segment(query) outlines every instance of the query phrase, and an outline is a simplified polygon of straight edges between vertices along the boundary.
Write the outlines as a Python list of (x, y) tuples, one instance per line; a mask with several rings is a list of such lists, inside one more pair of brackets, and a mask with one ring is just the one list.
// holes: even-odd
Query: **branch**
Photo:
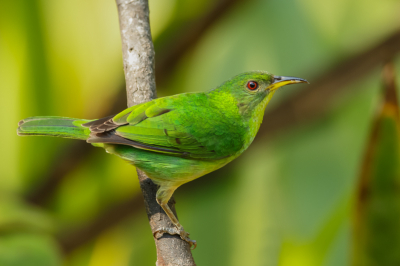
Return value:
[[(263, 123), (260, 128), (257, 139), (263, 139), (267, 136), (269, 137), (274, 133), (288, 127), (297, 125), (321, 116), (322, 113), (327, 110), (331, 101), (342, 92), (346, 90), (349, 85), (358, 80), (366, 76), (374, 70), (381, 66), (400, 52), (400, 29), (382, 42), (375, 46), (365, 51), (346, 60), (330, 71), (318, 78), (300, 92), (294, 95), (289, 99), (284, 101), (274, 109), (267, 112), (265, 120), (269, 123)], [(350, 89), (357, 89), (355, 87)]]
[[(122, 45), (122, 50), (128, 103), (128, 107), (148, 101), (153, 100), (156, 96), (156, 91), (154, 69), (154, 50), (150, 30), (148, 0), (116, 0), (118, 8)], [(165, 235), (158, 239), (154, 238), (157, 250), (157, 266), (168, 265), (195, 265), (190, 249), (189, 244), (176, 235)], [(174, 226), (168, 217), (156, 201), (157, 186), (141, 171), (137, 169), (139, 179), (145, 202), (146, 209), (153, 235), (157, 229), (164, 227), (172, 227)], [(175, 215), (176, 215), (173, 198), (169, 204)]]
[(394, 64), (389, 61), (383, 68), (383, 96), (373, 118), (369, 137), (365, 149), (356, 188), (353, 216), (352, 234), (353, 238), (352, 265), (365, 265), (367, 261), (371, 265), (399, 265), (399, 257), (394, 255), (398, 251), (400, 244), (398, 223), (400, 211), (398, 203), (400, 196), (397, 188), (399, 173), (399, 127), (400, 123), (399, 104), (397, 95), (396, 72)]
[(132, 215), (134, 216), (138, 215), (144, 211), (143, 197), (139, 194), (138, 194), (133, 197), (111, 208), (100, 215), (93, 221), (75, 230), (67, 231), (63, 231), (57, 238), (61, 248), (65, 254), (68, 254), (78, 247), (85, 244), (90, 240), (96, 238), (100, 233), (113, 226), (118, 224), (125, 219)]
[(194, 48), (198, 42), (212, 25), (221, 18), (236, 5), (244, 0), (220, 0), (214, 4), (213, 8), (207, 13), (205, 15), (194, 21), (186, 23), (180, 23), (180, 27), (172, 32), (169, 29), (164, 32), (169, 35), (166, 42), (160, 44), (164, 48), (158, 53), (156, 68), (157, 77), (157, 82), (167, 80), (176, 67), (180, 60), (189, 50)]
[(94, 149), (85, 143), (83, 146), (81, 142), (76, 142), (67, 147), (63, 152), (58, 154), (53, 158), (54, 162), (52, 163), (53, 167), (48, 171), (45, 177), (43, 182), (39, 182), (33, 190), (29, 192), (25, 199), (29, 202), (36, 205), (44, 204), (45, 202), (57, 189), (62, 180), (68, 175), (68, 173), (77, 168), (81, 162), (91, 154)]
[(122, 43), (122, 51), (125, 76), (128, 107), (149, 101), (156, 98), (156, 91), (154, 69), (154, 50), (151, 35), (149, 21), (149, 15), (148, 4), (146, 0), (116, 0), (119, 14), (119, 19)]

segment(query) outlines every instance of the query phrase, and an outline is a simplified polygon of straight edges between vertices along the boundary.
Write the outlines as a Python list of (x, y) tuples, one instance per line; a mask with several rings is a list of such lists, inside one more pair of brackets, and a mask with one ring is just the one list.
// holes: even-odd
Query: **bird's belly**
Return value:
[(155, 183), (160, 184), (170, 183), (171, 186), (179, 186), (220, 168), (227, 164), (235, 158), (234, 156), (217, 160), (199, 160), (177, 157), (159, 153), (138, 149), (130, 146), (105, 144), (105, 147), (108, 152), (116, 155), (128, 161), (146, 173)]

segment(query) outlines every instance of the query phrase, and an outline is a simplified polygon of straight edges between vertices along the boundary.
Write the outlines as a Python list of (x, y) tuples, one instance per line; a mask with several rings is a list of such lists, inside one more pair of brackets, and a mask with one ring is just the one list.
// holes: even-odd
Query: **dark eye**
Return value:
[(247, 88), (250, 90), (256, 90), (258, 87), (258, 83), (255, 81), (249, 81), (247, 84)]

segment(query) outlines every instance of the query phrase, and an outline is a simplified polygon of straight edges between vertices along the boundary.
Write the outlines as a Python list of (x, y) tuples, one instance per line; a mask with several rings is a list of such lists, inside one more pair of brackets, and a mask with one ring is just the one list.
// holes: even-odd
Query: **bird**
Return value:
[(51, 136), (84, 140), (94, 146), (104, 148), (108, 153), (116, 155), (127, 161), (143, 171), (158, 187), (155, 199), (175, 226), (171, 228), (160, 228), (156, 230), (155, 235), (161, 236), (165, 233), (178, 235), (194, 249), (197, 245), (196, 241), (191, 239), (169, 207), (168, 202), (176, 189), (182, 185), (224, 166), (239, 156), (247, 149), (254, 139), (262, 122), (266, 107), (277, 89), (286, 85), (300, 83), (308, 83), (306, 79), (286, 76), (276, 76), (265, 71), (252, 71), (237, 75), (211, 90), (203, 92), (184, 93), (155, 99), (147, 102), (132, 106), (115, 115), (92, 120), (52, 116), (39, 116), (31, 117), (21, 120), (18, 125), (17, 134), (21, 136), (35, 135), (40, 136)]

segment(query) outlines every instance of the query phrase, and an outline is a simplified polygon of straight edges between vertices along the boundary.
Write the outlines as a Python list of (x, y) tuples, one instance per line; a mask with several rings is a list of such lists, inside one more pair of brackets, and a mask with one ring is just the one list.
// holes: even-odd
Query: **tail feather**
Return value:
[(87, 127), (81, 125), (89, 122), (93, 120), (78, 119), (63, 117), (48, 116), (42, 117), (32, 117), (21, 120), (18, 124), (17, 134), (21, 136), (29, 135), (48, 136), (52, 136), (85, 140), (89, 137), (90, 133), (90, 129)]

